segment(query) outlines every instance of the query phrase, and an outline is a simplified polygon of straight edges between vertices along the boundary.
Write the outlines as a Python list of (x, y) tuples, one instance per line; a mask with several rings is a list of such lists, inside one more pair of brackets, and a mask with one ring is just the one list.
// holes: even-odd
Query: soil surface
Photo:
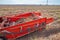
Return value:
[(19, 38), (15, 40), (60, 40), (60, 6), (20, 6), (16, 5), (18, 6), (0, 6), (0, 16), (4, 16), (9, 15), (10, 16), (22, 13), (27, 12), (33, 12), (33, 11), (37, 12), (41, 12), (42, 16), (45, 17), (49, 18), (52, 17), (54, 18), (54, 22), (51, 23), (47, 25), (45, 30), (41, 31), (37, 31), (27, 35)]

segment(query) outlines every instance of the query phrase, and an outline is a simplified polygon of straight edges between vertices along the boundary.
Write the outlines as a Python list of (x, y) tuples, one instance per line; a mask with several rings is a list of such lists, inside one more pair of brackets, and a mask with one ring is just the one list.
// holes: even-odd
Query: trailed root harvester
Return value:
[(54, 21), (54, 19), (52, 18), (44, 18), (40, 15), (42, 14), (38, 12), (28, 12), (30, 13), (18, 14), (20, 15), (10, 16), (0, 17), (0, 40), (14, 40), (19, 37), (21, 37), (28, 34), (33, 32), (37, 30), (42, 30), (46, 28), (46, 24), (48, 24)]

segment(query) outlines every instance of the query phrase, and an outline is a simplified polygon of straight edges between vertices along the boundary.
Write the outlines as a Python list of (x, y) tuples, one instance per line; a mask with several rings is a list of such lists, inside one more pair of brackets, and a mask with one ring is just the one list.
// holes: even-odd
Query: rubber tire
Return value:
[(4, 40), (8, 40), (4, 37), (1, 37), (0, 35), (0, 39)]
[(47, 28), (43, 26), (46, 26), (46, 23), (44, 22), (39, 25), (42, 29), (40, 30), (43, 31)]
[(44, 30), (45, 27), (43, 26), (46, 26), (46, 23), (44, 22), (40, 24), (40, 28), (41, 26)]
[[(42, 25), (43, 26), (42, 30), (43, 32), (46, 28), (46, 22), (43, 22)], [(45, 26), (45, 27), (44, 28), (44, 26)]]

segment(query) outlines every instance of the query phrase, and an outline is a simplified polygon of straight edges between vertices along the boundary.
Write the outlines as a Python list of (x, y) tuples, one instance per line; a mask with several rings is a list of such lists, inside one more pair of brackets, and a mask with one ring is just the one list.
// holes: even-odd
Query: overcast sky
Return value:
[[(0, 0), (0, 4), (29, 4), (27, 5), (31, 4), (38, 5), (43, 4), (47, 4), (47, 0)], [(60, 5), (60, 0), (48, 0), (48, 4), (53, 5)]]

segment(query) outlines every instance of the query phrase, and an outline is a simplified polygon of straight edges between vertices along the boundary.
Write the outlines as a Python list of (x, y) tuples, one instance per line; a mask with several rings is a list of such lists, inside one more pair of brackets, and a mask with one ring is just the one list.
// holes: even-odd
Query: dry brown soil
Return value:
[(31, 12), (36, 11), (37, 12), (41, 12), (42, 16), (45, 17), (50, 18), (48, 17), (53, 17), (55, 19), (53, 23), (52, 21), (52, 23), (47, 25), (45, 30), (43, 31), (37, 31), (32, 33), (20, 38), (16, 39), (17, 40), (60, 40), (60, 6), (37, 6), (39, 5), (35, 6), (17, 6), (19, 5), (15, 6), (10, 5), (12, 6), (4, 6), (0, 5), (0, 16), (4, 16), (9, 15), (9, 16), (18, 14), (26, 12)]

